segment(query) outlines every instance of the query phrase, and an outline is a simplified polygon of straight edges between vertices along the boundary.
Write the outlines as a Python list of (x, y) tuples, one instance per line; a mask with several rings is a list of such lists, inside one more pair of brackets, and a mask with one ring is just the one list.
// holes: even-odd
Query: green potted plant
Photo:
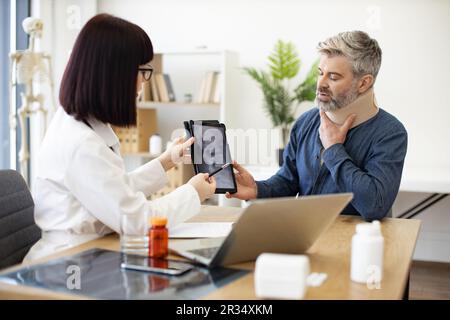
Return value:
[(314, 101), (316, 94), (316, 84), (318, 72), (318, 62), (315, 62), (303, 81), (296, 86), (292, 88), (291, 80), (299, 74), (301, 62), (297, 52), (295, 46), (292, 42), (285, 42), (278, 39), (273, 51), (268, 58), (268, 63), (269, 71), (259, 70), (249, 67), (243, 68), (244, 72), (257, 82), (263, 93), (264, 101), (263, 107), (269, 116), (274, 127), (280, 128), (282, 136), (282, 147), (279, 151), (279, 163), (282, 164), (282, 153), (289, 139), (290, 128), (295, 119), (295, 113), (298, 105), (304, 101)]

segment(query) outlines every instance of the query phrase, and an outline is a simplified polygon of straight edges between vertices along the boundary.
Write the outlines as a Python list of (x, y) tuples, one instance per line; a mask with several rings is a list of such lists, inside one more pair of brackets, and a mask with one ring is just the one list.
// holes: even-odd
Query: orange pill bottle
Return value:
[(149, 257), (156, 258), (163, 258), (167, 257), (168, 253), (168, 230), (166, 226), (167, 224), (167, 217), (152, 217), (150, 223), (151, 221), (151, 226), (148, 232), (149, 241), (148, 252)]

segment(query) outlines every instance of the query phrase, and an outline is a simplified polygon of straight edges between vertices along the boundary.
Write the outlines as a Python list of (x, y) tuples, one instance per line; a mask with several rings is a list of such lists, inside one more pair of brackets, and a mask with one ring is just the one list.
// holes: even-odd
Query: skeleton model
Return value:
[(48, 83), (50, 87), (51, 100), (51, 111), (54, 111), (53, 88), (53, 83), (51, 67), (51, 59), (50, 55), (42, 52), (35, 51), (35, 40), (42, 37), (43, 23), (41, 19), (29, 17), (23, 21), (22, 25), (24, 30), (29, 36), (29, 48), (22, 51), (17, 51), (10, 54), (10, 124), (13, 134), (16, 135), (17, 125), (17, 118), (16, 107), (12, 104), (13, 88), (19, 84), (24, 85), (25, 90), (21, 94), (21, 105), (18, 111), (18, 115), (20, 126), (21, 145), (19, 155), (20, 171), (27, 182), (28, 180), (28, 165), (30, 157), (29, 150), (29, 137), (27, 121), (32, 115), (41, 113), (43, 117), (44, 133), (46, 129), (48, 109), (44, 107), (44, 96), (39, 91), (39, 87), (41, 83)]

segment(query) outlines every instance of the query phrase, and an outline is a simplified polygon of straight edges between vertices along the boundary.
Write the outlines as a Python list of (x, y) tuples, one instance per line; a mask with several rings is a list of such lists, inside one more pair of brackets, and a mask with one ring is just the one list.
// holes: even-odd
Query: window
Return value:
[(0, 63), (2, 67), (0, 74), (0, 169), (9, 168), (10, 166), (10, 148), (9, 125), (9, 98), (8, 87), (9, 65), (9, 58), (8, 56), (10, 44), (10, 1), (0, 1)]
[[(11, 150), (19, 150), (20, 144), (20, 137), (16, 135), (15, 139), (16, 143), (15, 148), (11, 148), (11, 141), (9, 121), (9, 98), (10, 94), (9, 89), (9, 76), (10, 72), (9, 67), (9, 51), (22, 50), (28, 48), (28, 35), (22, 30), (22, 21), (30, 15), (30, 0), (6, 0), (0, 2), (0, 63), (2, 67), (0, 74), (0, 169), (17, 167), (18, 163), (17, 151), (13, 158), (15, 163), (11, 163)], [(15, 96), (16, 110), (19, 106), (20, 102), (20, 94), (24, 89), (22, 86), (17, 87)]]

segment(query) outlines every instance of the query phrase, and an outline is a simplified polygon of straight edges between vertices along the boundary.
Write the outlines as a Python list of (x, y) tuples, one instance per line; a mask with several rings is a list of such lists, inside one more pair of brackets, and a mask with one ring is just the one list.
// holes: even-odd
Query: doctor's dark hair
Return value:
[(89, 117), (93, 117), (102, 122), (118, 126), (128, 126), (136, 124), (136, 103), (138, 66), (147, 63), (153, 59), (153, 47), (150, 39), (143, 29), (136, 25), (120, 18), (105, 14), (99, 14), (89, 20), (80, 32), (75, 43), (62, 79), (59, 95), (60, 103), (66, 112), (80, 121), (86, 121)]

